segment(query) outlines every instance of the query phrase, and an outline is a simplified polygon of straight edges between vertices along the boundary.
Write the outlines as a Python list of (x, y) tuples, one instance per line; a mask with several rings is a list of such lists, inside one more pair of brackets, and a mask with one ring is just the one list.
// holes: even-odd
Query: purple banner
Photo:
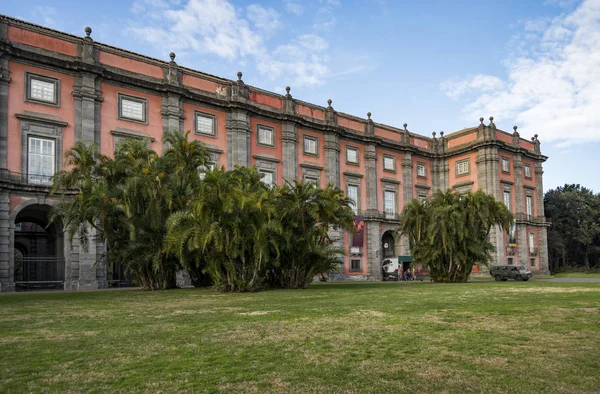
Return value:
[(512, 224), (509, 230), (508, 242), (508, 246), (511, 247), (516, 247), (517, 245), (517, 232), (516, 219), (515, 219)]
[(355, 247), (363, 247), (364, 234), (364, 230), (365, 226), (364, 219), (362, 216), (355, 216), (354, 221), (354, 232), (352, 242), (352, 246)]

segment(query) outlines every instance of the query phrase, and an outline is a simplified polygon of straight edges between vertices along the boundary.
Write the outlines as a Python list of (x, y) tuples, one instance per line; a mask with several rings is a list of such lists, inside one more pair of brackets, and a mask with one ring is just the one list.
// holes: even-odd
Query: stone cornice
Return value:
[(57, 126), (64, 127), (68, 126), (68, 123), (55, 116), (43, 114), (40, 114), (28, 111), (24, 111), (23, 113), (18, 113), (14, 115), (20, 120), (38, 122), (56, 125)]

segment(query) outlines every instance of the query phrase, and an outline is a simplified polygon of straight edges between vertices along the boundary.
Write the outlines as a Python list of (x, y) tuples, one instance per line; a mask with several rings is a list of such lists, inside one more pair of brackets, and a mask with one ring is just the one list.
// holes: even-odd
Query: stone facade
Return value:
[[(348, 250), (348, 255), (341, 257), (339, 278), (381, 279), (382, 235), (391, 232), (396, 243), (393, 249), (397, 255), (409, 255), (408, 242), (396, 232), (402, 207), (413, 198), (423, 198), (438, 190), (454, 188), (459, 192), (481, 189), (502, 201), (506, 192), (517, 221), (518, 248), (506, 248), (506, 234), (496, 229), (490, 234), (498, 250), (493, 258), (499, 263), (513, 262), (526, 265), (536, 272), (548, 272), (547, 245), (543, 201), (542, 163), (547, 159), (541, 153), (537, 135), (530, 140), (521, 139), (516, 129), (510, 133), (497, 129), (493, 121), (453, 133), (429, 138), (409, 131), (406, 123), (402, 129), (376, 123), (369, 112), (366, 119), (336, 111), (330, 99), (325, 107), (294, 99), (288, 86), (283, 96), (244, 84), (241, 71), (234, 81), (178, 66), (174, 52), (169, 55), (170, 61), (162, 61), (94, 42), (89, 27), (81, 38), (0, 15), (0, 281), (3, 291), (14, 290), (15, 252), (15, 226), (26, 220), (34, 220), (29, 213), (54, 204), (46, 182), (32, 182), (30, 171), (31, 138), (50, 142), (54, 173), (61, 169), (64, 153), (77, 141), (99, 144), (102, 154), (112, 155), (118, 137), (150, 137), (153, 150), (162, 152), (162, 134), (168, 130), (191, 131), (190, 137), (206, 143), (217, 167), (256, 166), (262, 171), (270, 173), (275, 183), (309, 178), (322, 186), (331, 184), (357, 192), (357, 215), (364, 218), (365, 228), (363, 243), (353, 246), (352, 234), (331, 231), (336, 243)], [(64, 262), (64, 274), (58, 275), (67, 289), (101, 288), (107, 286), (106, 268), (100, 260), (105, 245), (95, 241), (85, 249), (63, 236), (56, 253)], [(29, 74), (39, 79), (49, 96), (31, 100)], [(257, 135), (261, 126), (273, 132), (273, 144), (260, 144)], [(133, 99), (135, 117), (123, 116), (122, 97)], [(212, 122), (213, 129), (201, 129), (198, 119)]]

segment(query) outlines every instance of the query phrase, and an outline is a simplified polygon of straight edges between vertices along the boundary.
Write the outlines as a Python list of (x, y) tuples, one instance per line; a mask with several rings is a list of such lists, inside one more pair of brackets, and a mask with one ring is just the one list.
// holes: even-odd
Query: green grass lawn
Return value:
[(422, 283), (326, 283), (295, 291), (268, 291), (250, 294), (218, 294), (208, 290), (179, 290), (158, 292), (124, 291), (85, 293), (17, 294), (0, 296), (0, 392), (367, 392), (600, 392), (600, 284), (594, 283), (492, 282), (449, 285)]
[(600, 278), (600, 273), (592, 273), (572, 272), (570, 273), (558, 273), (551, 276), (554, 278)]

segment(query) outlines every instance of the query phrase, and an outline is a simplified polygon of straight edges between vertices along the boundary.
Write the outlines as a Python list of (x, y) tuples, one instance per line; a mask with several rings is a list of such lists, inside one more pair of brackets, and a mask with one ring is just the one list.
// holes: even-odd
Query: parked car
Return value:
[(509, 279), (513, 279), (517, 281), (528, 281), (532, 277), (532, 273), (522, 265), (506, 265), (502, 266), (493, 266), (490, 270), (490, 275), (495, 278), (496, 281), (506, 281)]

